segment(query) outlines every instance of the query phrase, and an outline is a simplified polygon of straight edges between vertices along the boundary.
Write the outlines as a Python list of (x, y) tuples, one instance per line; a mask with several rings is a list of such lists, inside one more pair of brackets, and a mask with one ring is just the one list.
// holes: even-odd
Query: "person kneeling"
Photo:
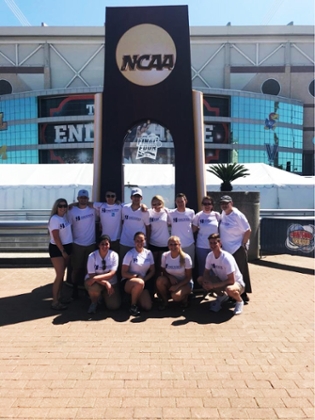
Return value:
[(109, 235), (103, 235), (99, 238), (98, 245), (99, 249), (89, 254), (87, 265), (87, 271), (88, 273), (85, 279), (85, 287), (90, 297), (91, 303), (87, 313), (96, 313), (98, 303), (102, 293), (106, 307), (110, 310), (115, 310), (119, 308), (121, 304), (121, 300), (116, 272), (117, 271), (119, 258), (117, 252), (110, 250), (111, 241)]
[(241, 273), (233, 256), (226, 251), (221, 250), (221, 243), (219, 234), (211, 234), (208, 239), (211, 251), (208, 255), (206, 259), (204, 274), (197, 279), (198, 283), (207, 291), (215, 292), (218, 298), (210, 304), (210, 310), (217, 313), (221, 308), (222, 303), (230, 297), (236, 301), (234, 312), (235, 316), (242, 313), (244, 303), (241, 296), (245, 289), (245, 284)]
[(161, 303), (159, 307), (160, 310), (164, 310), (168, 304), (169, 294), (174, 301), (181, 302), (182, 307), (188, 307), (188, 298), (193, 288), (192, 271), (192, 261), (190, 256), (182, 251), (180, 240), (178, 236), (171, 236), (168, 240), (169, 251), (162, 254), (161, 267), (162, 275), (157, 278), (156, 283), (156, 287), (158, 294), (161, 299)]

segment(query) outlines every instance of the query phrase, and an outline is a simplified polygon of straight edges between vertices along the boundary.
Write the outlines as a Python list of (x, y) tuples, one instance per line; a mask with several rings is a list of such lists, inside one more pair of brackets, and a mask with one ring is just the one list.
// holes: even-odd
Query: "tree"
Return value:
[(241, 177), (246, 177), (251, 173), (246, 169), (244, 165), (236, 163), (232, 164), (216, 164), (212, 166), (214, 167), (209, 167), (208, 171), (216, 176), (224, 182), (221, 183), (220, 190), (223, 191), (232, 191), (233, 189), (231, 182)]

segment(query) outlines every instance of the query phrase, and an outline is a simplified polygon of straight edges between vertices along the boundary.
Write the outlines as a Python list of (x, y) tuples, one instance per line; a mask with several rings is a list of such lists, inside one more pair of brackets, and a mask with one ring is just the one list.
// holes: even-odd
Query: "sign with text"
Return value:
[[(175, 158), (175, 192), (183, 192), (188, 196), (190, 207), (197, 207), (196, 178), (191, 79), (190, 42), (187, 6), (155, 6), (151, 7), (115, 7), (106, 9), (106, 39), (103, 108), (103, 129), (101, 171), (101, 198), (108, 188), (115, 189), (119, 197), (123, 192), (122, 158), (125, 138), (128, 132), (142, 121), (153, 121), (168, 129), (174, 142)], [(137, 153), (136, 160), (144, 159), (155, 161), (161, 148), (161, 141), (155, 133), (146, 133), (137, 142)]]

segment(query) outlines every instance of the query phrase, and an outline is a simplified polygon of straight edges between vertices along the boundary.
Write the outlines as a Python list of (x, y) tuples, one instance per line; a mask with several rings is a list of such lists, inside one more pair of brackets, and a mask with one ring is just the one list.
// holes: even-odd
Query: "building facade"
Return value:
[[(193, 89), (203, 92), (205, 140), (205, 163), (230, 162), (248, 163), (262, 162), (305, 175), (314, 175), (314, 28), (306, 26), (289, 26), (243, 27), (191, 27), (191, 64)], [(24, 27), (0, 28), (0, 164), (21, 163), (93, 163), (94, 133), (94, 112), (95, 94), (103, 92), (104, 66), (104, 27)], [(126, 127), (125, 146), (122, 155), (122, 163), (175, 163), (175, 154), (171, 132), (149, 116), (148, 120), (137, 122), (134, 127)]]

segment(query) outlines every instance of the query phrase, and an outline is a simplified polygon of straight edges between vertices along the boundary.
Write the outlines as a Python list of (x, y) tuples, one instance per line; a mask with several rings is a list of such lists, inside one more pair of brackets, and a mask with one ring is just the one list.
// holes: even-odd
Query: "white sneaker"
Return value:
[(220, 311), (222, 307), (222, 303), (228, 300), (229, 299), (227, 295), (223, 294), (225, 295), (219, 296), (218, 296), (216, 300), (211, 302), (209, 310), (215, 312), (216, 312)]
[(238, 315), (241, 314), (243, 309), (244, 303), (243, 301), (239, 302), (236, 302), (235, 308), (234, 311), (234, 315)]

